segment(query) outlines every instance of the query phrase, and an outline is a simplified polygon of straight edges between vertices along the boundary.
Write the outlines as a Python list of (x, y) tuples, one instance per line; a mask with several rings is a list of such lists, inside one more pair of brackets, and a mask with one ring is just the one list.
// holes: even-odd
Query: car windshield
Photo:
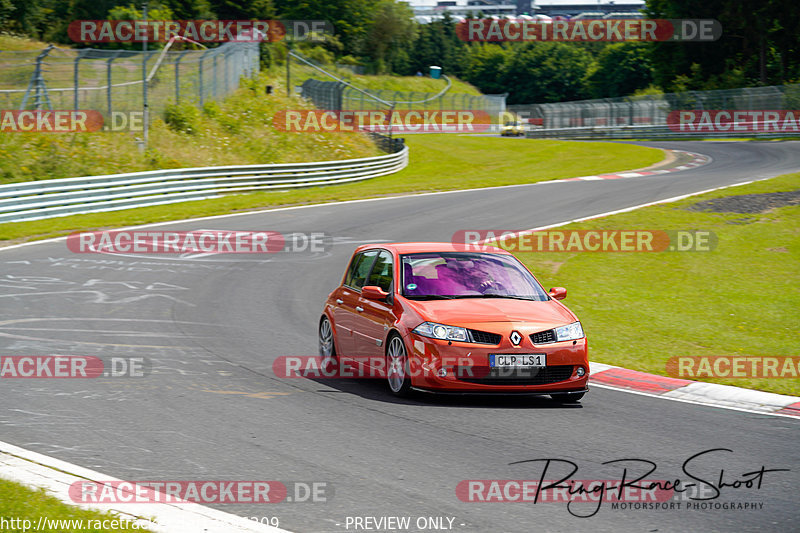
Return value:
[(413, 299), (492, 298), (508, 298), (541, 301), (548, 300), (549, 296), (528, 271), (513, 256), (485, 253), (448, 252), (406, 254), (401, 256), (403, 278), (402, 293), (405, 297)]

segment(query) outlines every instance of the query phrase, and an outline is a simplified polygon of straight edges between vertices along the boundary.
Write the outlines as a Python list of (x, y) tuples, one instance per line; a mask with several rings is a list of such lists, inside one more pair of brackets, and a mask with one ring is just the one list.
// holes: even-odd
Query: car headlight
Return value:
[(467, 332), (465, 328), (445, 325), (431, 322), (424, 322), (415, 328), (412, 332), (418, 335), (437, 339), (454, 341), (469, 342)]
[(580, 322), (578, 321), (571, 324), (554, 328), (555, 335), (557, 341), (564, 341), (581, 339), (585, 336)]

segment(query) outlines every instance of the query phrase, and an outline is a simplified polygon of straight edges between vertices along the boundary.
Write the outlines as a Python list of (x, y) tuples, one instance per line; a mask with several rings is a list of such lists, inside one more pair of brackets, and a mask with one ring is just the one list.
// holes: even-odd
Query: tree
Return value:
[(210, 0), (162, 0), (163, 5), (170, 9), (177, 20), (208, 20), (218, 18), (211, 6)]
[(13, 33), (24, 34), (36, 38), (42, 38), (58, 19), (53, 16), (59, 11), (65, 11), (64, 3), (53, 0), (0, 0), (0, 29)]
[(466, 70), (469, 59), (469, 45), (460, 39), (456, 32), (456, 22), (452, 17), (449, 12), (445, 12), (444, 17), (431, 23), (419, 25), (418, 37), (410, 48), (410, 63), (409, 74), (419, 71), (426, 72), (431, 65), (437, 65), (442, 67), (445, 73), (462, 76)]
[(648, 87), (652, 82), (652, 69), (650, 62), (649, 45), (645, 43), (628, 42), (608, 44), (597, 56), (597, 68), (587, 78), (590, 92), (594, 98), (616, 97), (629, 95), (640, 89)]
[(464, 74), (465, 79), (480, 89), (483, 93), (496, 94), (508, 92), (504, 81), (507, 63), (510, 62), (512, 53), (510, 49), (503, 46), (491, 43), (475, 43), (469, 47), (469, 57), (468, 64)]
[(543, 103), (586, 99), (590, 95), (585, 83), (586, 74), (594, 68), (594, 61), (591, 55), (586, 49), (574, 46), (570, 43), (556, 42), (527, 43), (513, 47), (514, 52), (507, 63), (502, 81), (509, 92), (508, 104), (519, 104)]
[(407, 70), (409, 59), (406, 50), (414, 41), (417, 35), (417, 24), (413, 18), (413, 13), (408, 4), (389, 0), (383, 0), (377, 6), (373, 22), (368, 28), (364, 41), (365, 47), (365, 55), (370, 59), (372, 70), (379, 73), (394, 70)]
[(7, 24), (16, 8), (11, 0), (0, 0), (0, 29), (5, 29)]
[(371, 0), (274, 0), (277, 17), (282, 19), (303, 20), (323, 20), (331, 23), (346, 52), (353, 53), (366, 35), (367, 29), (372, 21), (376, 6)]
[[(796, 16), (796, 0), (705, 0), (701, 3), (690, 0), (649, 0), (646, 9), (647, 17), (672, 19), (679, 18), (701, 19), (714, 18), (722, 24), (722, 37), (714, 42), (679, 43), (663, 42), (650, 44), (655, 82), (667, 90), (674, 90), (678, 79), (684, 82), (688, 78), (695, 89), (732, 88), (744, 85), (785, 83), (800, 78), (800, 45), (797, 36), (800, 31), (800, 17)], [(691, 73), (692, 65), (697, 65), (695, 72)]]
[[(130, 4), (127, 6), (117, 6), (111, 9), (107, 16), (108, 20), (143, 20), (143, 12), (139, 10), (135, 4)], [(148, 20), (171, 20), (175, 18), (173, 13), (168, 7), (155, 2), (148, 2)], [(142, 46), (141, 43), (112, 43), (105, 44), (94, 44), (91, 46), (115, 49), (140, 50)], [(149, 42), (149, 49), (163, 48), (164, 43), (160, 42)]]
[(268, 20), (276, 16), (276, 10), (272, 0), (210, 0), (210, 6), (220, 20)]

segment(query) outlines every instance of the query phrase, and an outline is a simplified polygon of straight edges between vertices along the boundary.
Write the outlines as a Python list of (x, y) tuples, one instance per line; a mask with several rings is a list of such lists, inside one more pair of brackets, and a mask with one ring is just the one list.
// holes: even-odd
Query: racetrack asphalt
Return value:
[[(390, 396), (383, 381), (280, 379), (271, 370), (276, 356), (317, 354), (316, 326), (326, 294), (335, 287), (354, 248), (360, 243), (390, 241), (449, 241), (456, 230), (468, 228), (524, 229), (548, 225), (731, 184), (800, 171), (800, 142), (672, 142), (637, 143), (710, 155), (713, 162), (688, 171), (620, 180), (574, 181), (424, 195), (272, 211), (160, 225), (158, 229), (198, 229), (325, 232), (335, 239), (329, 254), (223, 255), (197, 257), (80, 255), (68, 251), (63, 240), (13, 248), (0, 252), (0, 355), (72, 355), (145, 357), (152, 371), (143, 378), (0, 380), (0, 440), (127, 480), (272, 480), (328, 483), (329, 502), (321, 503), (242, 504), (213, 506), (243, 516), (278, 516), (282, 528), (299, 532), (345, 531), (346, 517), (410, 516), (413, 525), (418, 517), (454, 517), (453, 532), (604, 531), (796, 531), (799, 423), (795, 420), (670, 401), (595, 387), (578, 406), (560, 406), (544, 399), (432, 397), (399, 400)], [(689, 475), (714, 483), (749, 479), (760, 467), (792, 470), (764, 473), (762, 487), (726, 487), (711, 506), (725, 502), (757, 504), (755, 509), (686, 509), (671, 509), (619, 510), (606, 503), (590, 518), (593, 503), (569, 507), (564, 503), (471, 503), (459, 501), (455, 489), (461, 480), (539, 479), (542, 463), (511, 463), (544, 458), (573, 461), (579, 468), (573, 479), (619, 479), (623, 469), (606, 461), (645, 458), (658, 467), (647, 479), (691, 481)], [(643, 462), (631, 462), (628, 477), (643, 470)], [(709, 449), (722, 449), (687, 463), (692, 456)], [(555, 463), (544, 479), (555, 479)]]

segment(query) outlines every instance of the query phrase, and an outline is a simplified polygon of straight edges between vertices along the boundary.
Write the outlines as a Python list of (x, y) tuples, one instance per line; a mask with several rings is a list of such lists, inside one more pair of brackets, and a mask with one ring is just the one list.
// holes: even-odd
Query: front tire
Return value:
[(323, 316), (320, 322), (319, 329), (319, 353), (321, 360), (321, 368), (325, 371), (331, 370), (337, 363), (335, 344), (332, 326), (327, 316)]
[(396, 334), (391, 334), (386, 351), (386, 375), (390, 390), (395, 396), (404, 397), (409, 395), (411, 387), (411, 379), (409, 375), (409, 360), (405, 346), (401, 337)]

